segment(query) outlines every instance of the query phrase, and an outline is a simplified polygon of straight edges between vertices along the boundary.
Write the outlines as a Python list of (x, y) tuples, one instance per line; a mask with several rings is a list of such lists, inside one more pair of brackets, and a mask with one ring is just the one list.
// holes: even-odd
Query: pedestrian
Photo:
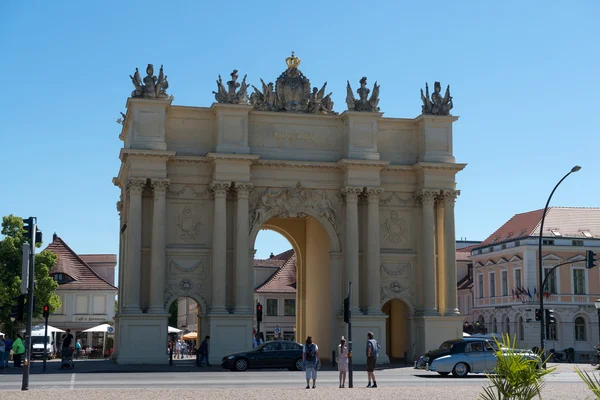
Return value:
[(256, 333), (253, 343), (253, 347), (256, 347), (264, 343), (264, 341), (259, 333)]
[(3, 364), (4, 368), (8, 368), (9, 365), (9, 361), (11, 357), (11, 354), (13, 342), (11, 340), (8, 336), (5, 336), (4, 342), (5, 350), (3, 361)]
[(200, 366), (202, 366), (202, 361), (204, 360), (206, 361), (206, 365), (210, 367), (211, 365), (209, 362), (209, 344), (210, 336), (207, 335), (203, 341), (201, 342), (199, 350), (200, 358)]
[(313, 342), (312, 336), (308, 336), (305, 343), (303, 347), (303, 365), (306, 375), (306, 382), (307, 384), (306, 389), (310, 389), (310, 379), (312, 378), (313, 383), (312, 388), (316, 388), (317, 371), (319, 363), (319, 357), (318, 348), (317, 344)]
[(181, 359), (184, 359), (185, 357), (185, 356), (187, 345), (186, 341), (182, 340), (181, 343)]
[(20, 368), (22, 367), (21, 363), (23, 354), (25, 353), (25, 349), (23, 344), (22, 339), (20, 334), (17, 334), (17, 338), (15, 340), (12, 345), (13, 351), (13, 359), (14, 367), (16, 368)]
[(0, 334), (0, 368), (5, 369), (4, 360), (6, 352), (5, 344), (4, 339), (4, 335), (2, 334)]
[(375, 377), (374, 371), (378, 354), (380, 347), (378, 343), (374, 338), (373, 332), (368, 332), (367, 337), (368, 339), (366, 349), (367, 361), (367, 365), (368, 383), (367, 388), (377, 388), (376, 378)]
[(343, 335), (341, 338), (340, 344), (338, 347), (339, 354), (338, 359), (338, 365), (340, 389), (345, 387), (346, 374), (348, 370), (348, 349), (346, 346), (346, 340)]
[(175, 354), (175, 358), (178, 359), (179, 359), (181, 352), (181, 341), (179, 338), (176, 342), (175, 349), (176, 350)]
[(76, 359), (79, 359), (82, 347), (80, 339), (77, 339), (76, 344)]

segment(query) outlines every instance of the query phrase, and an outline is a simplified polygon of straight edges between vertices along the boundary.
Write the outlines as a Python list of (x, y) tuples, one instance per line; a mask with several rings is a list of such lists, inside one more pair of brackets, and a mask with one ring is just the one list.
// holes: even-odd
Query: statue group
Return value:
[[(262, 90), (251, 84), (253, 91), (248, 97), (248, 86), (245, 74), (240, 84), (237, 68), (230, 74), (231, 80), (224, 85), (220, 74), (217, 81), (217, 91), (213, 93), (218, 103), (237, 104), (250, 104), (255, 110), (333, 115), (339, 114), (333, 110), (334, 103), (331, 97), (332, 93), (326, 94), (327, 81), (319, 90), (317, 86), (311, 89), (310, 80), (304, 76), (298, 68), (301, 61), (293, 52), (286, 60), (287, 68), (277, 79), (275, 83), (271, 82), (267, 83), (261, 78)], [(167, 93), (168, 81), (161, 64), (158, 77), (154, 76), (154, 67), (149, 63), (146, 69), (147, 76), (142, 79), (137, 68), (134, 75), (130, 77), (135, 88), (130, 97), (136, 98), (163, 99), (173, 100)], [(360, 81), (360, 86), (357, 90), (358, 99), (354, 94), (349, 81), (347, 83), (347, 91), (346, 102), (349, 111), (368, 112), (379, 112), (379, 94), (380, 86), (375, 82), (372, 90), (367, 88), (367, 78), (363, 77)], [(427, 82), (425, 95), (421, 88), (422, 114), (443, 116), (450, 115), (453, 104), (448, 85), (444, 96), (441, 95), (441, 84), (435, 81), (434, 90), (430, 97)], [(124, 117), (117, 122), (124, 123)]]

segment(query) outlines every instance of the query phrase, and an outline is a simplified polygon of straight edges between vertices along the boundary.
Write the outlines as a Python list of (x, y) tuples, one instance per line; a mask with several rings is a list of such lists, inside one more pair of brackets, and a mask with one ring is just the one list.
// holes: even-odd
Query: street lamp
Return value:
[(597, 343), (600, 343), (600, 298), (595, 301), (595, 306), (597, 310), (598, 316), (599, 336), (599, 342)]
[(540, 298), (540, 345), (541, 343), (540, 350), (545, 352), (544, 339), (545, 339), (544, 330), (545, 326), (544, 321), (544, 310), (543, 297), (544, 289), (542, 286), (544, 280), (544, 276), (542, 264), (542, 242), (544, 222), (550, 201), (554, 193), (560, 184), (572, 173), (579, 171), (582, 167), (576, 165), (557, 183), (547, 200), (540, 225), (538, 249), (538, 294)]

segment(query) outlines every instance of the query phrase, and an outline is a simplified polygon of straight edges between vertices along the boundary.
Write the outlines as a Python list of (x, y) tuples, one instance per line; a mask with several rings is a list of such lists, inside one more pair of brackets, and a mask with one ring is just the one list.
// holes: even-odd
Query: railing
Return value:
[[(482, 298), (474, 298), (474, 307), (496, 306), (501, 305), (507, 305), (528, 304), (539, 303), (539, 299), (536, 295), (529, 298), (529, 296), (517, 298), (511, 295), (507, 296), (502, 296)], [(600, 295), (596, 294), (577, 295), (571, 294), (551, 294), (550, 296), (544, 297), (544, 302), (551, 303), (566, 304), (589, 305), (593, 305)]]

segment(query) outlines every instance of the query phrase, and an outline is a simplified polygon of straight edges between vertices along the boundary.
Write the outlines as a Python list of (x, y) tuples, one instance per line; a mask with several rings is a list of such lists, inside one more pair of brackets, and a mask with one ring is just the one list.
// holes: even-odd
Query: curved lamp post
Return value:
[(544, 321), (545, 317), (543, 298), (544, 288), (542, 287), (544, 279), (544, 276), (542, 262), (542, 242), (544, 222), (550, 201), (554, 193), (560, 184), (572, 173), (579, 171), (582, 167), (576, 165), (557, 183), (547, 200), (540, 225), (538, 249), (538, 294), (540, 297), (540, 350), (545, 351), (544, 341), (545, 337), (544, 331), (545, 327)]

